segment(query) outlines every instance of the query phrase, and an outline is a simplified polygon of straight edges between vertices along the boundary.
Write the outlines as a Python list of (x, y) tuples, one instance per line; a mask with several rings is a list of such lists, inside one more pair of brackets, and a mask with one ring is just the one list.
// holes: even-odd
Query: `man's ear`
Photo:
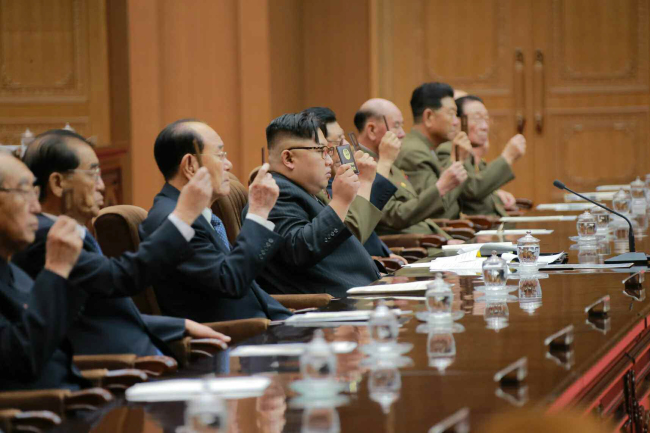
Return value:
[(179, 171), (188, 181), (195, 175), (198, 170), (198, 162), (195, 156), (191, 154), (185, 154), (182, 159), (179, 166)]
[(51, 191), (51, 192), (55, 197), (61, 198), (63, 194), (63, 190), (68, 185), (64, 185), (66, 182), (63, 175), (57, 172), (50, 173), (46, 187)]
[(373, 142), (377, 139), (377, 130), (376, 125), (372, 122), (368, 122), (366, 126), (367, 134), (370, 140)]
[(426, 108), (423, 113), (422, 117), (422, 121), (424, 125), (428, 128), (433, 126), (435, 112), (430, 108)]
[(283, 165), (291, 170), (293, 170), (295, 167), (293, 156), (289, 150), (283, 150), (281, 154), (281, 160)]

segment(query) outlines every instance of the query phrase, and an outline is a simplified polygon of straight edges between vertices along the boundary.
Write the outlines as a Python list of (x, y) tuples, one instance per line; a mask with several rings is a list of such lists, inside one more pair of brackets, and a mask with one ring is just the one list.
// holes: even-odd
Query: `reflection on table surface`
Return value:
[[(370, 359), (361, 348), (370, 341), (366, 325), (348, 325), (323, 328), (327, 341), (354, 341), (359, 344), (353, 352), (338, 355), (338, 380), (346, 385), (342, 398), (316, 405), (305, 404), (289, 385), (300, 378), (298, 357), (225, 357), (193, 366), (182, 372), (183, 376), (203, 376), (227, 369), (231, 375), (265, 374), (273, 380), (261, 397), (226, 401), (230, 432), (369, 431), (425, 431), (465, 408), (469, 409), (469, 422), (473, 428), (484, 423), (492, 414), (515, 408), (561, 408), (577, 404), (595, 406), (598, 400), (588, 388), (597, 380), (596, 371), (605, 371), (625, 345), (644, 328), (649, 310), (642, 279), (635, 277), (624, 282), (635, 270), (547, 271), (540, 276), (507, 281), (513, 288), (497, 298), (474, 289), (482, 285), (477, 276), (460, 276), (444, 272), (444, 280), (451, 285), (454, 296), (452, 311), (465, 313), (451, 325), (440, 326), (420, 320), (415, 314), (426, 311), (423, 292), (384, 298), (388, 306), (411, 310), (414, 314), (400, 320), (399, 342), (414, 345), (408, 352), (392, 358)], [(120, 399), (117, 404), (90, 420), (74, 419), (66, 422), (58, 431), (125, 431), (122, 426), (133, 432), (173, 432), (184, 423), (185, 403), (126, 404)], [(580, 252), (568, 238), (576, 234), (576, 222), (547, 222), (543, 223), (521, 223), (518, 228), (553, 228), (554, 234), (540, 236), (542, 253), (567, 252), (570, 263), (578, 263)], [(266, 344), (310, 341), (315, 328), (278, 325), (243, 344)], [(495, 382), (495, 373), (525, 357), (528, 374), (525, 381), (515, 386)], [(325, 310), (336, 311), (375, 308), (380, 297), (373, 295), (333, 301)], [(427, 267), (402, 270), (381, 280), (389, 283), (433, 279)], [(571, 325), (572, 343), (545, 345), (545, 339)], [(600, 314), (598, 301), (609, 295), (609, 314)], [(636, 244), (639, 251), (650, 251), (645, 237)], [(601, 246), (600, 251), (615, 254), (610, 241), (608, 249)], [(594, 250), (588, 249), (589, 260), (593, 260)], [(606, 256), (596, 251), (599, 262)], [(584, 310), (596, 302), (590, 313)]]

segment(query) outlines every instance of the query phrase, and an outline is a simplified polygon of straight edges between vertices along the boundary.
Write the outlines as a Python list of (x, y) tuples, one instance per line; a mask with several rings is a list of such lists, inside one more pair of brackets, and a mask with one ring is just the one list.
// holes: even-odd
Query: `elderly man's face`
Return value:
[[(333, 160), (327, 151), (327, 142), (321, 130), (318, 128), (318, 144), (312, 139), (303, 139), (293, 138), (289, 141), (285, 151), (291, 152), (291, 160), (293, 165), (293, 169), (291, 175), (292, 180), (301, 186), (311, 194), (316, 194), (326, 188), (329, 180), (332, 175), (331, 168), (333, 164)], [(295, 149), (298, 147), (312, 147), (318, 149)]]
[(35, 178), (29, 169), (20, 161), (12, 157), (2, 156), (0, 160), (0, 171), (5, 176), (0, 188), (0, 240), (4, 250), (11, 253), (19, 251), (34, 241), (36, 231), (38, 227), (38, 221), (36, 215), (42, 210), (38, 201), (38, 190), (34, 188)]
[(396, 106), (392, 106), (387, 109), (385, 114), (386, 120), (390, 129), (389, 130), (396, 134), (399, 140), (404, 138), (406, 134), (403, 128), (404, 120), (401, 112)]
[(480, 101), (468, 101), (463, 106), (463, 112), (467, 115), (468, 121), (468, 136), (472, 144), (476, 146), (484, 146), (487, 144), (489, 135), (490, 119), (486, 107)]
[(105, 186), (101, 177), (98, 158), (93, 149), (88, 144), (77, 142), (68, 144), (77, 155), (80, 161), (79, 167), (65, 174), (62, 186), (63, 188), (72, 190), (72, 208), (69, 215), (78, 220), (81, 224), (85, 224), (98, 215), (100, 209), (104, 202), (103, 194), (105, 190)]
[(230, 182), (227, 172), (231, 170), (232, 164), (227, 158), (223, 142), (219, 135), (210, 127), (202, 123), (193, 123), (191, 126), (201, 137), (203, 143), (202, 160), (203, 164), (208, 170), (211, 176), (213, 189), (213, 200), (228, 195), (230, 191)]

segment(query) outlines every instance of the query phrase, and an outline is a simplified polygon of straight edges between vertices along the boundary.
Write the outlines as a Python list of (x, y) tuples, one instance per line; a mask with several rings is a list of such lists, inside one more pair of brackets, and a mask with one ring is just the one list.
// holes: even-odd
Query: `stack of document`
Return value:
[[(611, 201), (616, 191), (600, 191), (598, 192), (589, 192), (579, 193), (582, 195), (596, 201)], [(565, 202), (584, 201), (584, 199), (572, 193), (569, 193), (564, 195)]]
[[(419, 291), (425, 291), (427, 288), (427, 284), (431, 284), (431, 281), (417, 281), (415, 282), (392, 284), (384, 284), (352, 288), (347, 291), (348, 294), (354, 294), (358, 295), (363, 294), (392, 293), (414, 292)], [(420, 264), (423, 267), (428, 267), (430, 263)], [(410, 267), (414, 265), (406, 265)]]
[(589, 203), (552, 203), (550, 204), (540, 204), (535, 208), (538, 210), (568, 211), (581, 211), (590, 209), (596, 205)]
[(255, 397), (262, 395), (271, 382), (270, 377), (260, 376), (252, 376), (248, 377), (231, 377), (204, 379), (186, 379), (166, 380), (136, 384), (125, 391), (127, 401), (140, 402), (185, 401), (198, 396), (206, 390), (225, 399), (231, 399)]
[(577, 215), (557, 215), (553, 216), (531, 216), (509, 217), (501, 217), (499, 222), (538, 222), (561, 221), (572, 221), (577, 219)]
[(476, 233), (476, 236), (499, 235), (524, 235), (530, 231), (532, 235), (545, 235), (552, 234), (554, 230), (542, 229), (517, 229), (513, 230), (483, 230)]
[(434, 272), (449, 271), (464, 274), (462, 275), (473, 274), (477, 272), (481, 272), (482, 264), (487, 258), (479, 257), (480, 245), (471, 250), (455, 256), (437, 258), (431, 261), (429, 265), (430, 272)]
[[(297, 314), (290, 317), (283, 322), (286, 324), (291, 324), (289, 325), (316, 323), (329, 322), (368, 321), (373, 310), (356, 310), (354, 311), (328, 312), (313, 312), (302, 314)], [(391, 311), (399, 317), (400, 315), (407, 314), (399, 309), (392, 309)]]
[[(229, 357), (246, 357), (269, 356), (300, 356), (306, 349), (308, 343), (289, 343), (285, 344), (248, 345), (236, 347), (229, 352)], [(334, 353), (343, 354), (352, 352), (357, 346), (357, 342), (341, 341), (336, 341), (328, 344)]]
[(469, 243), (465, 244), (443, 245), (442, 247), (443, 251), (459, 251), (460, 253), (464, 253), (472, 250), (476, 250), (481, 248), (485, 246), (487, 247), (491, 246), (500, 247), (512, 247), (514, 243), (510, 242), (491, 242), (489, 243)]

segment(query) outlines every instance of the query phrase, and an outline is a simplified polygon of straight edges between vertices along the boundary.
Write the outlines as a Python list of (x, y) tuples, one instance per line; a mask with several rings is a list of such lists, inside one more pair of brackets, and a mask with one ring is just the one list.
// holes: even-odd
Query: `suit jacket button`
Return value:
[(273, 239), (269, 239), (267, 242), (267, 243), (272, 244), (274, 243), (274, 240)]
[(334, 231), (333, 231), (335, 234), (338, 233), (338, 229), (334, 229)]

